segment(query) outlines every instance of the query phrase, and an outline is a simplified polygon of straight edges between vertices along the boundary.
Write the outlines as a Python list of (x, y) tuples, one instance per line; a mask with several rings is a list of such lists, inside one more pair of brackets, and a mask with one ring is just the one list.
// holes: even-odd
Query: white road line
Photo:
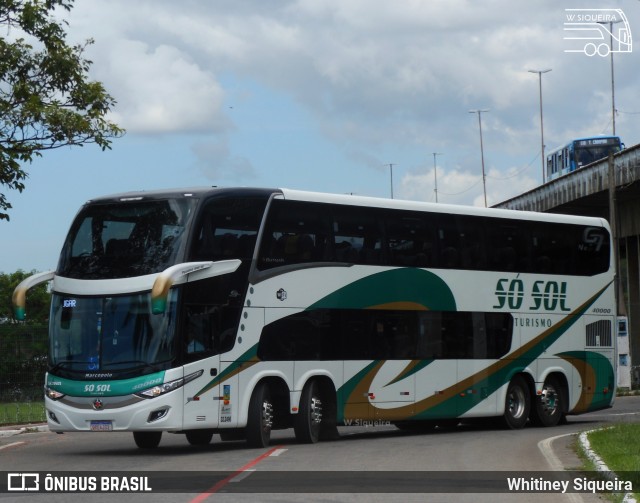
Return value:
[(228, 481), (231, 483), (234, 483), (239, 482), (243, 480), (257, 470), (254, 469), (248, 469), (243, 471)]
[[(564, 437), (576, 435), (573, 433), (556, 436), (541, 440), (538, 444), (539, 449), (545, 458), (552, 471), (565, 471), (565, 467), (553, 451), (551, 444), (556, 440)], [(582, 503), (583, 499), (579, 493), (565, 493), (566, 499), (572, 503)]]
[(288, 450), (289, 449), (284, 448), (280, 448), (273, 451), (270, 455), (271, 456), (279, 456)]
[(27, 442), (18, 441), (20, 442), (15, 442), (2, 446), (0, 446), (0, 450), (5, 449), (16, 446), (21, 445), (26, 443)]

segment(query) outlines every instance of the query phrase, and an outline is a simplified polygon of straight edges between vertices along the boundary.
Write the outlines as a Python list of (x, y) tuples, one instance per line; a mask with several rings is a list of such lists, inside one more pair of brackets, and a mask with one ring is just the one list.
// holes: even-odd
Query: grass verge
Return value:
[[(638, 484), (638, 475), (640, 471), (640, 423), (624, 423), (608, 428), (588, 433), (589, 442), (593, 451), (602, 459), (609, 469), (617, 474), (622, 478), (632, 478), (634, 482), (634, 490), (640, 491)], [(640, 501), (640, 492), (634, 492), (635, 500)]]
[(13, 425), (19, 425), (29, 423), (37, 423), (46, 421), (44, 402), (2, 402), (0, 405), (0, 426)]

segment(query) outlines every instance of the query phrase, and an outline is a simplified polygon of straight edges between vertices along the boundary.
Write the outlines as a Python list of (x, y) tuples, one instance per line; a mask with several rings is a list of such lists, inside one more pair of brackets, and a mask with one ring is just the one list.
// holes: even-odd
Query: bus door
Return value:
[(234, 313), (229, 313), (225, 306), (200, 304), (186, 304), (184, 307), (183, 338), (182, 342), (183, 346), (184, 372), (185, 377), (201, 372), (201, 376), (185, 384), (185, 401), (183, 422), (185, 429), (206, 428), (218, 428), (220, 417), (231, 416), (230, 406), (231, 402), (232, 383), (227, 380), (221, 385), (219, 379), (222, 370), (220, 354), (226, 352), (234, 344), (235, 330), (224, 322), (236, 317)]
[(183, 426), (184, 430), (203, 428), (217, 428), (219, 423), (221, 397), (220, 386), (215, 379), (220, 370), (220, 357), (216, 355), (205, 359), (189, 363), (184, 366), (184, 377), (203, 371), (201, 376), (185, 385), (184, 402)]

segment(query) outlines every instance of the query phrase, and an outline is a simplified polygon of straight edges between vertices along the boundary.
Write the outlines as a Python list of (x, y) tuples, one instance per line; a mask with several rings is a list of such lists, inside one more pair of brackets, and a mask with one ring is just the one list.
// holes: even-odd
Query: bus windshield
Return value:
[(609, 153), (618, 153), (621, 149), (620, 145), (611, 143), (598, 145), (594, 143), (592, 143), (586, 146), (576, 146), (575, 151), (575, 158), (577, 167), (585, 166), (591, 163), (599, 160), (608, 157)]
[(59, 275), (71, 278), (84, 279), (107, 279), (133, 277), (160, 272), (174, 263), (181, 250), (185, 229), (195, 204), (196, 199), (181, 199), (137, 201), (89, 205), (84, 208), (76, 218), (62, 251), (58, 271)]
[(175, 295), (171, 295), (166, 312), (162, 315), (152, 315), (150, 311), (150, 298), (149, 293), (123, 296), (89, 298), (58, 294), (53, 294), (50, 328), (50, 363), (58, 375), (69, 373), (121, 373), (127, 370), (135, 369), (137, 375), (149, 373), (168, 367), (175, 354), (174, 344), (176, 307)]

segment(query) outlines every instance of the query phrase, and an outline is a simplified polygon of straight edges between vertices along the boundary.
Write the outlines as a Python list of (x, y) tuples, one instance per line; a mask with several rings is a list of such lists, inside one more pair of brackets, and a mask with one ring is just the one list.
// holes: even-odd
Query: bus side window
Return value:
[(270, 209), (258, 256), (258, 269), (263, 270), (288, 265), (330, 260), (328, 254), (329, 218), (328, 211), (319, 211), (318, 206), (305, 202), (278, 200), (274, 200)]
[(383, 260), (382, 253), (382, 240), (381, 219), (375, 217), (379, 215), (374, 211), (366, 211), (359, 207), (335, 206), (333, 226), (336, 261), (341, 262), (374, 265), (381, 264)]
[(208, 352), (212, 350), (212, 339), (213, 333), (212, 320), (210, 315), (203, 306), (186, 306), (186, 353), (188, 354)]

